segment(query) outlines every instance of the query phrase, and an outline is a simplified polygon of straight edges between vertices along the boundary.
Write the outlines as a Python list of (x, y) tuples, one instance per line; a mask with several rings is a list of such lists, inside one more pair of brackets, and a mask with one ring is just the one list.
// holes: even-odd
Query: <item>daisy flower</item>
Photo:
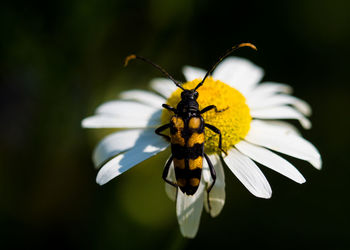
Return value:
[[(228, 155), (223, 154), (218, 148), (218, 135), (206, 128), (205, 135), (205, 150), (216, 171), (217, 179), (208, 197), (206, 190), (213, 181), (206, 161), (203, 161), (202, 178), (194, 195), (186, 195), (176, 188), (166, 183), (165, 187), (167, 195), (176, 202), (176, 213), (181, 232), (184, 237), (193, 238), (197, 233), (203, 208), (214, 218), (220, 213), (225, 203), (225, 180), (223, 166), (227, 166), (237, 178), (255, 197), (270, 198), (272, 193), (269, 183), (256, 163), (263, 165), (285, 176), (298, 183), (304, 183), (305, 179), (295, 167), (276, 152), (307, 161), (318, 170), (322, 166), (320, 154), (310, 142), (304, 139), (293, 125), (281, 120), (288, 119), (297, 119), (303, 128), (308, 129), (312, 126), (307, 118), (311, 113), (311, 108), (307, 103), (290, 95), (293, 89), (285, 84), (270, 82), (259, 83), (263, 77), (263, 70), (246, 59), (231, 56), (221, 62), (198, 90), (198, 100), (200, 110), (210, 105), (216, 105), (217, 109), (226, 111), (218, 113), (213, 110), (203, 114), (204, 121), (220, 129), (222, 134), (222, 148)], [(95, 115), (85, 118), (81, 125), (86, 128), (119, 128), (123, 129), (108, 135), (98, 144), (93, 153), (93, 161), (96, 167), (100, 168), (96, 180), (98, 184), (103, 185), (143, 161), (163, 151), (170, 146), (168, 141), (154, 133), (155, 128), (163, 124), (169, 123), (172, 113), (161, 106), (165, 103), (175, 108), (180, 101), (182, 90), (176, 87), (171, 80), (159, 78), (151, 81), (153, 92), (141, 90), (130, 90), (120, 94), (120, 100), (115, 100), (104, 103), (97, 108)], [(193, 89), (205, 77), (206, 71), (195, 67), (185, 66), (182, 70), (187, 81), (181, 86), (185, 89)], [(176, 182), (174, 167), (172, 162), (167, 179)]]

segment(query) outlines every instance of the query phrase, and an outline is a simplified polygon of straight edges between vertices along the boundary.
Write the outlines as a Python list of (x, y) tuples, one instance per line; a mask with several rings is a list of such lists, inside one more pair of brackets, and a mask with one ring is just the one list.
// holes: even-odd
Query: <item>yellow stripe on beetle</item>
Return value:
[(189, 120), (189, 124), (188, 125), (190, 129), (198, 129), (200, 127), (201, 123), (201, 119), (197, 117), (194, 117)]
[(174, 123), (174, 128), (175, 126), (178, 130), (182, 130), (184, 127), (184, 120), (183, 122), (182, 118), (178, 117), (174, 117), (176, 116), (172, 117), (171, 121)]
[(200, 156), (199, 156), (195, 159), (189, 159), (189, 169), (191, 170), (193, 170), (198, 169), (196, 168), (202, 169), (203, 158)]
[(177, 178), (177, 185), (180, 187), (184, 187), (186, 184), (187, 180), (183, 178), (179, 178), (178, 180)]
[(205, 140), (204, 133), (193, 133), (189, 139), (188, 140), (187, 145), (188, 147), (192, 147), (196, 144), (199, 144), (204, 143)]
[(183, 131), (184, 127), (184, 121), (179, 117), (174, 117), (176, 116), (172, 117), (171, 121), (174, 125), (174, 128), (176, 128), (176, 133), (171, 135), (171, 143), (174, 144), (178, 144), (183, 147), (185, 146), (185, 140), (182, 136), (181, 132)]
[(183, 159), (179, 159), (173, 158), (173, 160), (175, 168), (184, 169), (185, 169), (185, 160)]
[(171, 135), (171, 143), (174, 144), (178, 144), (183, 147), (185, 146), (185, 141), (181, 134), (181, 131), (177, 131), (176, 134)]
[(201, 181), (197, 178), (192, 178), (189, 180), (189, 184), (194, 187), (198, 186), (200, 182)]

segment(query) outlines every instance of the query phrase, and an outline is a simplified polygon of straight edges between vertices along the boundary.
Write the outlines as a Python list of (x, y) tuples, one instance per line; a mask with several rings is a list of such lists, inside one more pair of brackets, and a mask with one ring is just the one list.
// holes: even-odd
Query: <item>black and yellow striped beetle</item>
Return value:
[[(219, 139), (218, 148), (226, 154), (222, 147), (222, 136), (220, 130), (214, 126), (205, 122), (201, 114), (214, 109), (217, 112), (222, 112), (227, 109), (218, 110), (215, 105), (210, 105), (199, 111), (199, 105), (197, 101), (198, 95), (197, 89), (201, 87), (207, 78), (221, 61), (235, 50), (241, 47), (250, 47), (256, 50), (255, 45), (248, 43), (242, 43), (231, 48), (223, 54), (207, 73), (199, 84), (193, 89), (184, 89), (179, 82), (174, 79), (171, 75), (158, 65), (143, 57), (133, 54), (127, 57), (125, 61), (125, 67), (131, 59), (139, 59), (150, 64), (159, 70), (167, 77), (174, 82), (176, 86), (182, 89), (181, 100), (175, 108), (163, 103), (162, 107), (174, 113), (169, 123), (158, 127), (155, 131), (156, 134), (162, 136), (171, 142), (171, 150), (172, 154), (166, 163), (163, 172), (162, 177), (164, 181), (175, 187), (179, 187), (181, 191), (187, 195), (191, 195), (195, 194), (199, 186), (201, 180), (203, 161), (203, 156), (208, 164), (210, 173), (213, 181), (207, 189), (208, 195), (214, 185), (216, 180), (216, 174), (213, 166), (208, 156), (204, 151), (205, 133), (205, 127), (219, 135)], [(174, 163), (176, 182), (167, 179), (170, 167), (172, 162)], [(160, 133), (166, 129), (170, 129), (170, 136)]]

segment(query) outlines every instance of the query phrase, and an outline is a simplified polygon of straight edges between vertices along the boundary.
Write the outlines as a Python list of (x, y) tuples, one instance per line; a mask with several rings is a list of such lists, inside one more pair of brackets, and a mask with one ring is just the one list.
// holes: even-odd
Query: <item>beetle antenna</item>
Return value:
[(133, 54), (132, 54), (128, 56), (127, 56), (124, 63), (124, 67), (126, 67), (128, 64), (130, 60), (137, 59), (141, 60), (151, 65), (160, 71), (168, 78), (175, 83), (175, 85), (183, 90), (185, 89), (181, 86), (181, 83), (176, 80), (164, 69), (158, 65), (154, 63), (148, 59), (144, 57)]
[(242, 47), (249, 47), (255, 50), (257, 50), (256, 46), (250, 43), (243, 43), (236, 45), (227, 50), (218, 60), (206, 74), (202, 81), (196, 86), (194, 90), (196, 90), (203, 85), (203, 84), (205, 80), (214, 70), (221, 61), (233, 52), (238, 49)]

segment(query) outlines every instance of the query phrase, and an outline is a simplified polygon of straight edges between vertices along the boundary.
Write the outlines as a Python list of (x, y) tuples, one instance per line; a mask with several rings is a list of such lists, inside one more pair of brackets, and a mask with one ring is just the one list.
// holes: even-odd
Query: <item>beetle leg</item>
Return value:
[(209, 128), (211, 130), (215, 133), (219, 134), (219, 146), (218, 144), (219, 149), (227, 155), (227, 152), (222, 149), (222, 135), (220, 130), (214, 126), (209, 124), (205, 124), (205, 127)]
[(216, 181), (216, 173), (212, 163), (209, 158), (207, 154), (204, 153), (204, 156), (208, 164), (211, 175), (211, 176), (213, 180), (212, 184), (210, 185), (207, 191), (208, 191), (208, 193), (210, 192), (214, 185)]
[(207, 199), (209, 211), (211, 208), (209, 200), (209, 194), (214, 185), (216, 181), (216, 173), (212, 163), (209, 158), (207, 154), (204, 153), (204, 156), (208, 164), (211, 176), (213, 180), (213, 181), (210, 185), (207, 190)]
[(168, 140), (170, 140), (170, 137), (168, 135), (162, 134), (161, 133), (161, 132), (170, 127), (171, 124), (170, 123), (168, 124), (163, 125), (159, 127), (155, 130), (155, 132), (156, 134), (162, 136)]
[(215, 112), (218, 113), (225, 111), (229, 108), (230, 107), (228, 107), (224, 109), (218, 110), (216, 106), (214, 105), (210, 105), (206, 107), (200, 111), (200, 114), (202, 114), (209, 111), (213, 109), (215, 109)]
[(177, 114), (177, 110), (176, 109), (172, 107), (167, 104), (162, 104), (162, 107), (168, 110), (173, 112), (173, 113)]
[(215, 108), (216, 110), (216, 106), (214, 105), (210, 105), (206, 107), (200, 111), (200, 114), (202, 114)]
[(167, 162), (166, 163), (166, 164), (163, 171), (162, 177), (165, 182), (175, 187), (176, 188), (179, 186), (175, 183), (167, 179), (168, 174), (169, 172), (170, 166), (172, 162), (173, 158), (173, 156), (171, 155)]

